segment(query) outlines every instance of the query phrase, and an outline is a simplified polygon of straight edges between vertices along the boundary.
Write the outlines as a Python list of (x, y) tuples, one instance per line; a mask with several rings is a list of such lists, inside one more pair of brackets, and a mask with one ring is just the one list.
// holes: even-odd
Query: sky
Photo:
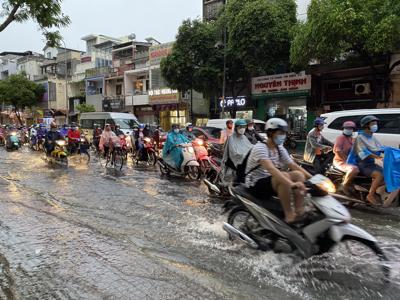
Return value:
[[(174, 40), (178, 28), (184, 19), (202, 17), (202, 0), (80, 0), (63, 0), (63, 12), (71, 18), (71, 25), (67, 28), (61, 30), (67, 47), (80, 50), (85, 50), (85, 44), (80, 38), (89, 34), (102, 34), (115, 37), (124, 36), (135, 33), (138, 41), (148, 37), (153, 37), (161, 42), (168, 42)], [(44, 40), (35, 23), (30, 21), (22, 24), (12, 22), (0, 35), (0, 51), (25, 51), (29, 50), (41, 53), (44, 46)], [(312, 0), (296, 0), (298, 7), (298, 13), (303, 19), (308, 3)]]

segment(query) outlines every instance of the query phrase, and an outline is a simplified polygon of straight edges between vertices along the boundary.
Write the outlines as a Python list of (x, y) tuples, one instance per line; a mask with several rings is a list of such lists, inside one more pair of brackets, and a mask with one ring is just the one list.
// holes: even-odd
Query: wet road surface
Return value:
[(25, 148), (17, 152), (8, 153), (0, 148), (0, 299), (322, 299), (398, 299), (400, 272), (400, 207), (376, 213), (370, 209), (352, 211), (354, 222), (378, 237), (382, 247), (391, 260), (392, 276), (389, 284), (383, 284), (374, 276), (360, 276), (354, 269), (345, 251), (339, 250), (327, 256), (313, 258), (305, 261), (293, 255), (254, 251), (243, 245), (229, 242), (222, 228), (221, 201), (207, 197), (206, 188), (198, 182), (190, 182), (181, 178), (161, 178), (157, 169), (127, 166), (121, 173), (103, 169), (94, 159), (89, 166), (77, 166), (64, 169), (50, 167), (42, 160), (41, 155)]

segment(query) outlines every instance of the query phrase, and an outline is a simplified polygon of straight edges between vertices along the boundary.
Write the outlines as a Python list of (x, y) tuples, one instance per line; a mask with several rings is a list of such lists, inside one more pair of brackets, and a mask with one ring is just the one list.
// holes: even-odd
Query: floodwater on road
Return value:
[(340, 247), (331, 254), (304, 260), (292, 255), (251, 250), (244, 245), (230, 242), (221, 226), (227, 217), (221, 214), (221, 200), (210, 198), (205, 187), (199, 182), (193, 182), (180, 178), (162, 178), (156, 168), (134, 167), (130, 164), (120, 172), (103, 168), (93, 159), (89, 166), (73, 166), (66, 169), (49, 167), (39, 154), (24, 148), (17, 152), (7, 152), (0, 148), (0, 299), (332, 299), (398, 299), (400, 273), (400, 207), (378, 212), (368, 209), (352, 211), (354, 223), (376, 236), (391, 262), (392, 273), (390, 283), (382, 283), (375, 273), (367, 274), (357, 271), (357, 259), (350, 259), (346, 248)]

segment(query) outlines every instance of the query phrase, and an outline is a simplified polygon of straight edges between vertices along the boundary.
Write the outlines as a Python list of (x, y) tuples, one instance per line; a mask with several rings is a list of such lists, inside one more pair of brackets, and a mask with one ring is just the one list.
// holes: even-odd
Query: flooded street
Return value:
[(20, 151), (9, 153), (0, 148), (0, 299), (290, 299), (397, 299), (400, 291), (400, 208), (376, 212), (371, 209), (352, 210), (354, 222), (377, 237), (391, 262), (392, 274), (389, 284), (382, 283), (374, 276), (359, 276), (350, 265), (358, 262), (346, 260), (346, 254), (338, 252), (304, 261), (293, 255), (254, 251), (241, 244), (230, 242), (221, 226), (226, 217), (221, 215), (221, 201), (208, 197), (206, 188), (199, 182), (193, 182), (180, 178), (162, 178), (157, 168), (132, 167), (131, 161), (121, 173), (104, 169), (93, 159), (89, 166), (77, 166), (64, 169), (48, 167), (39, 154), (24, 148)]

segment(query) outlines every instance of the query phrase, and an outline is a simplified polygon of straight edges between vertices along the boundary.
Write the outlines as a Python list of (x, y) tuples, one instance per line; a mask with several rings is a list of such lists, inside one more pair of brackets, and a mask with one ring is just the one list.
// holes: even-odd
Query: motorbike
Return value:
[(210, 157), (209, 157), (207, 148), (206, 148), (204, 140), (200, 139), (201, 138), (197, 138), (192, 142), (197, 161), (198, 161), (202, 175), (205, 176), (211, 170), (211, 166)]
[(136, 165), (138, 165), (140, 161), (144, 161), (145, 162), (150, 166), (155, 166), (157, 162), (157, 157), (155, 149), (153, 140), (149, 137), (145, 137), (143, 140), (143, 148), (141, 154), (140, 151), (136, 151), (133, 157), (136, 162)]
[(159, 165), (161, 174), (169, 176), (172, 173), (182, 176), (188, 176), (192, 180), (196, 180), (200, 178), (201, 174), (200, 166), (197, 161), (192, 143), (188, 143), (186, 144), (182, 144), (178, 146), (182, 148), (183, 157), (183, 161), (181, 165), (180, 170), (170, 165), (164, 160), (162, 151), (159, 158), (157, 162)]
[(43, 136), (39, 135), (32, 135), (30, 139), (30, 146), (32, 150), (37, 151), (43, 151), (44, 149), (45, 138)]
[(68, 165), (68, 152), (66, 148), (67, 142), (64, 140), (57, 140), (56, 142), (55, 140), (55, 145), (54, 149), (50, 154), (46, 156), (46, 160), (51, 164), (58, 164), (58, 165), (67, 167)]
[(310, 205), (312, 210), (306, 220), (299, 224), (290, 226), (283, 221), (284, 215), (279, 199), (272, 196), (268, 199), (259, 199), (252, 196), (244, 186), (240, 185), (229, 190), (234, 198), (234, 203), (225, 203), (225, 209), (228, 213), (227, 222), (223, 223), (223, 228), (228, 234), (230, 240), (239, 240), (254, 249), (277, 252), (294, 253), (304, 258), (308, 258), (328, 252), (337, 244), (348, 241), (367, 247), (372, 251), (373, 256), (383, 263), (380, 267), (385, 277), (389, 277), (391, 271), (387, 265), (388, 259), (380, 247), (376, 238), (359, 227), (351, 224), (351, 216), (348, 210), (329, 193), (335, 192), (335, 186), (329, 179), (321, 175), (316, 175), (304, 183), (309, 191), (306, 200)]
[(9, 133), (8, 137), (6, 138), (6, 142), (5, 147), (6, 145), (6, 150), (10, 151), (14, 150), (18, 150), (20, 147), (20, 141), (19, 139), (18, 134), (16, 131), (12, 131), (14, 132)]
[(67, 149), (68, 151), (68, 156), (72, 158), (72, 159), (79, 158), (80, 163), (85, 162), (83, 163), (89, 164), (91, 158), (89, 152), (90, 144), (87, 138), (83, 135), (82, 134), (79, 140), (76, 144), (76, 148), (73, 148), (70, 144)]

